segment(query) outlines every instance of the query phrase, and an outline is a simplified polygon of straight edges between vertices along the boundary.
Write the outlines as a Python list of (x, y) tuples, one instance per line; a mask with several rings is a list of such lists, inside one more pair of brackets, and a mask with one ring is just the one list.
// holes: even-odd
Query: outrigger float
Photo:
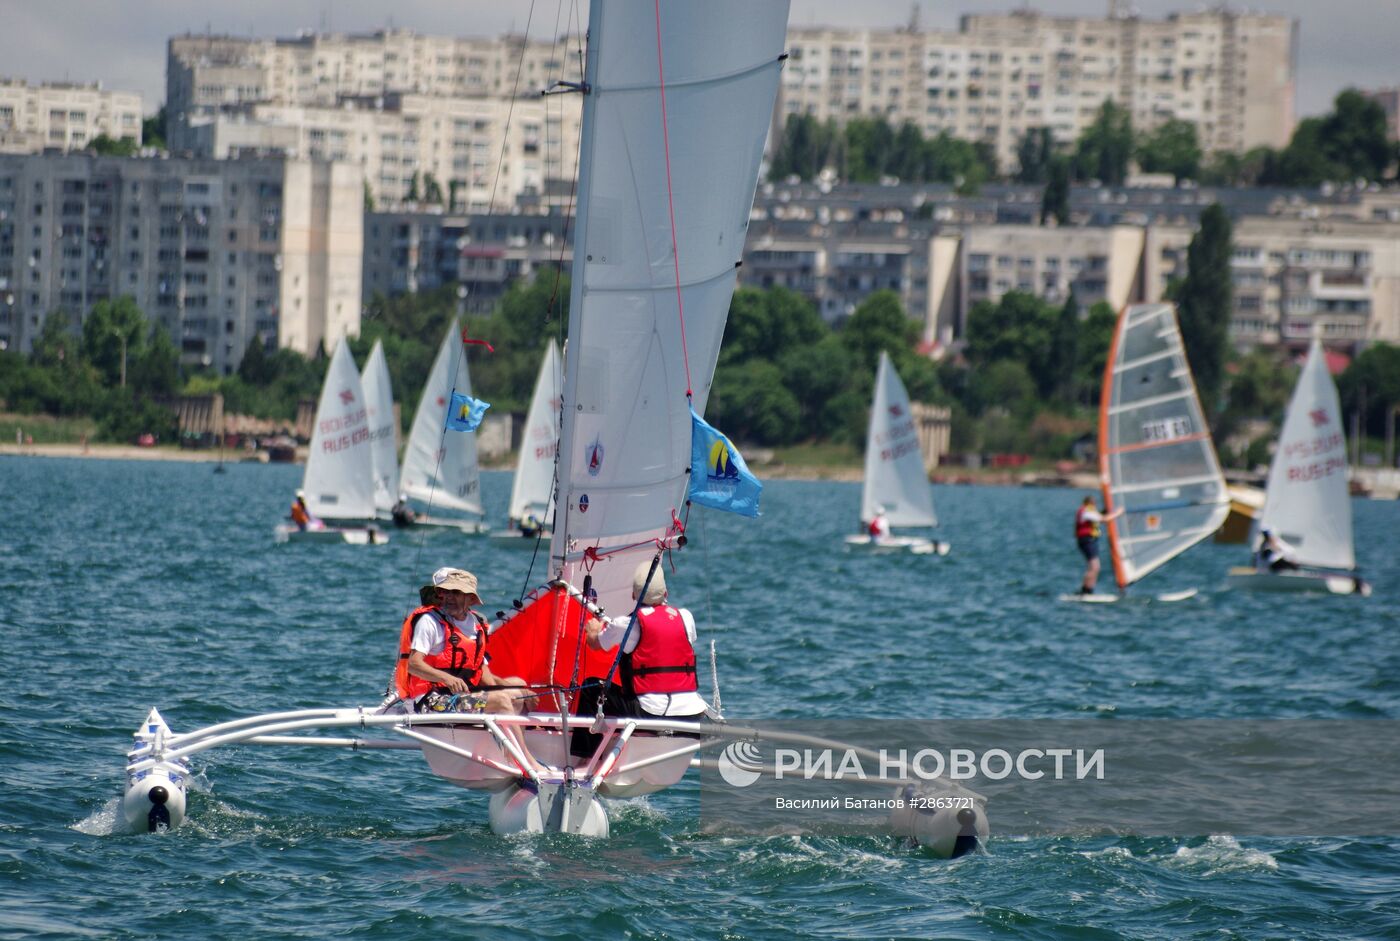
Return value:
[[(176, 827), (186, 817), (191, 758), (228, 744), (418, 750), (435, 774), (460, 787), (489, 793), (489, 824), (498, 833), (563, 832), (601, 837), (609, 833), (605, 799), (641, 796), (675, 784), (709, 747), (755, 738), (821, 741), (708, 721), (572, 715), (589, 680), (615, 677), (619, 660), (584, 643), (586, 616), (633, 610), (632, 576), (638, 565), (681, 549), (693, 473), (710, 494), (734, 485), (725, 472), (691, 460), (693, 418), (704, 413), (743, 247), (782, 63), (788, 11), (787, 0), (726, 0), (658, 4), (653, 0), (591, 0), (584, 81), (556, 85), (556, 92), (583, 95), (580, 169), (558, 450), (547, 582), (492, 625), (489, 643), (492, 673), (523, 679), (535, 697), (528, 715), (413, 712), (396, 697), (368, 706), (270, 713), (176, 734), (153, 708), (128, 755), (122, 816), (137, 831)], [(949, 857), (968, 851), (988, 832), (980, 796), (949, 782), (943, 790), (974, 798), (975, 808), (892, 816), (893, 829)], [(880, 781), (901, 789), (918, 783), (891, 776)]]

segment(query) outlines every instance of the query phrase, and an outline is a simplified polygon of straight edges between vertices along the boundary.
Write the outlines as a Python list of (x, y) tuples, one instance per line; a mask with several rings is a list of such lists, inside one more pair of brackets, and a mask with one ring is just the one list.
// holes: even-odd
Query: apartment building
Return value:
[(75, 331), (95, 302), (131, 295), (150, 321), (164, 324), (187, 363), (232, 373), (252, 340), (308, 352), (359, 330), (363, 203), (362, 180), (357, 167), (280, 158), (228, 160), (99, 157), (88, 154), (0, 156), (0, 346), (28, 353), (48, 317), (63, 317)]
[(0, 153), (39, 153), (47, 149), (71, 150), (85, 148), (94, 138), (104, 135), (114, 140), (128, 140), (140, 145), (142, 138), (142, 103), (140, 94), (105, 90), (98, 84), (48, 83), (32, 85), (20, 79), (0, 78)]
[(540, 269), (569, 266), (572, 256), (567, 239), (572, 219), (562, 213), (483, 215), (469, 216), (438, 212), (406, 211), (367, 213), (365, 224), (365, 245), (363, 269), (363, 297), (367, 303), (376, 293), (388, 296), (434, 290), (453, 284), (458, 288), (460, 309), (465, 313), (490, 314), (513, 281), (532, 279)]
[(435, 97), (419, 94), (390, 93), (370, 98), (343, 98), (337, 107), (301, 104), (255, 103), (224, 110), (186, 131), (185, 139), (199, 155), (222, 158), (244, 153), (278, 152), (313, 160), (345, 161), (361, 167), (369, 195), (377, 207), (430, 202), (430, 179), (438, 185), (437, 204), (452, 211), (508, 211), (518, 197), (543, 193), (549, 180), (572, 179), (576, 171), (581, 116), (575, 95), (513, 101), (507, 97)]
[(1015, 169), (1015, 147), (1030, 128), (1050, 127), (1060, 143), (1072, 143), (1093, 120), (1103, 101), (1111, 98), (1129, 110), (1135, 129), (1148, 130), (1173, 117), (1194, 123), (1205, 150), (1243, 151), (1258, 145), (1286, 145), (1294, 126), (1297, 22), (1288, 18), (1223, 10), (1173, 15), (1159, 22), (1133, 17), (1095, 18), (1051, 16), (1027, 9), (1008, 14), (963, 16), (958, 31), (794, 29), (789, 32), (790, 57), (780, 87), (776, 121), (801, 113), (842, 123), (853, 118), (881, 117), (896, 125), (911, 121), (928, 137), (942, 132), (991, 144), (1003, 169)]
[(579, 39), (566, 36), (556, 43), (509, 36), (493, 39), (428, 36), (405, 30), (388, 30), (367, 34), (308, 34), (289, 39), (253, 39), (186, 35), (168, 40), (167, 105), (171, 150), (221, 157), (242, 150), (277, 150), (309, 159), (348, 160), (360, 164), (375, 201), (394, 205), (406, 201), (414, 174), (432, 177), (462, 197), (452, 208), (507, 209), (516, 197), (544, 192), (548, 180), (574, 177), (581, 113), (580, 95), (566, 93), (541, 97), (540, 92), (560, 79), (580, 80)]

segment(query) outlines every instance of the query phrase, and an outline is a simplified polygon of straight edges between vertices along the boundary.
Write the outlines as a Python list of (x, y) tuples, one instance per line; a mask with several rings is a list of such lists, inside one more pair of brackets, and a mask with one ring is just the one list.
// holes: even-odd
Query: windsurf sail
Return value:
[(1229, 511), (1229, 497), (1181, 341), (1174, 306), (1160, 303), (1129, 306), (1120, 314), (1105, 369), (1099, 421), (1099, 459), (1105, 505), (1110, 512), (1121, 507), (1125, 514), (1107, 524), (1116, 581), (1124, 589), (1216, 531)]
[(375, 514), (369, 418), (359, 374), (344, 336), (337, 343), (328, 368), (318, 404), (303, 482), (307, 507), (313, 515), (325, 520), (372, 520)]
[(369, 423), (375, 508), (383, 514), (391, 511), (398, 498), (397, 424), (395, 420), (390, 376), (381, 342), (376, 340), (361, 376)]
[(599, 600), (612, 614), (630, 611), (632, 570), (676, 536), (691, 460), (691, 404), (703, 416), (741, 256), (781, 67), (788, 9), (787, 0), (708, 0), (704, 3), (656, 3), (652, 0), (596, 0), (591, 4), (585, 73), (577, 215), (564, 384), (557, 506), (550, 569), (577, 587), (589, 573)]
[(1351, 569), (1355, 567), (1352, 519), (1347, 473), (1346, 442), (1337, 390), (1328, 370), (1320, 340), (1314, 338), (1304, 367), (1296, 383), (1267, 480), (1265, 506), (1260, 519), (1261, 528), (1270, 528), (1295, 549), (1297, 563), (1322, 568)]
[(542, 524), (548, 524), (553, 508), (554, 470), (559, 438), (559, 427), (562, 390), (562, 364), (556, 343), (551, 339), (546, 348), (529, 407), (508, 508), (509, 518), (515, 524), (533, 514)]
[(907, 392), (887, 353), (882, 351), (879, 360), (866, 447), (861, 513), (862, 523), (872, 522), (881, 506), (891, 526), (927, 527), (936, 525), (932, 494)]
[(435, 358), (414, 418), (400, 476), (400, 488), (410, 499), (433, 512), (444, 511), (483, 516), (479, 487), (479, 466), (475, 433), (445, 434), (447, 412), (453, 391), (470, 395), (471, 387), (465, 349), (455, 318), (450, 325)]

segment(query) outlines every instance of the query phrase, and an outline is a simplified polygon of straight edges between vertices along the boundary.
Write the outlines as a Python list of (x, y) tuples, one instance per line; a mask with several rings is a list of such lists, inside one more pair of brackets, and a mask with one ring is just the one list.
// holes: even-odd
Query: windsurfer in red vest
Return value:
[(1099, 540), (1102, 524), (1123, 514), (1122, 506), (1107, 515), (1097, 508), (1092, 496), (1086, 496), (1076, 514), (1075, 523), (1075, 534), (1079, 549), (1086, 559), (1086, 567), (1079, 594), (1092, 594), (1100, 571), (1099, 552)]
[(635, 624), (628, 634), (629, 617), (623, 616), (605, 620), (591, 619), (585, 628), (590, 646), (599, 650), (613, 650), (625, 641), (620, 668), (622, 705), (629, 714), (652, 718), (698, 718), (707, 712), (707, 705), (698, 693), (695, 651), (696, 629), (693, 617), (688, 610), (667, 604), (667, 591), (663, 572), (648, 561), (639, 565), (633, 576), (633, 598), (641, 600)]
[(503, 678), (493, 675), (487, 660), (487, 621), (471, 608), (480, 602), (475, 575), (462, 569), (440, 568), (419, 594), (423, 604), (407, 617), (402, 626), (396, 684), (400, 698), (414, 703), (415, 711), (521, 713), (525, 699), (513, 689), (526, 686), (523, 680), (515, 677)]

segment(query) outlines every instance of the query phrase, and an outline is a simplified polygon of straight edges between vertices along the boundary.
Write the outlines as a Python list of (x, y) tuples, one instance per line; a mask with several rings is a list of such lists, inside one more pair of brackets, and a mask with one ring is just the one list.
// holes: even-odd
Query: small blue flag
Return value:
[(692, 457), (689, 499), (699, 505), (752, 517), (759, 516), (759, 500), (763, 485), (748, 469), (742, 457), (725, 436), (701, 419), (692, 409)]
[(490, 404), (454, 390), (452, 393), (444, 427), (448, 430), (468, 432), (475, 431), (480, 424)]

